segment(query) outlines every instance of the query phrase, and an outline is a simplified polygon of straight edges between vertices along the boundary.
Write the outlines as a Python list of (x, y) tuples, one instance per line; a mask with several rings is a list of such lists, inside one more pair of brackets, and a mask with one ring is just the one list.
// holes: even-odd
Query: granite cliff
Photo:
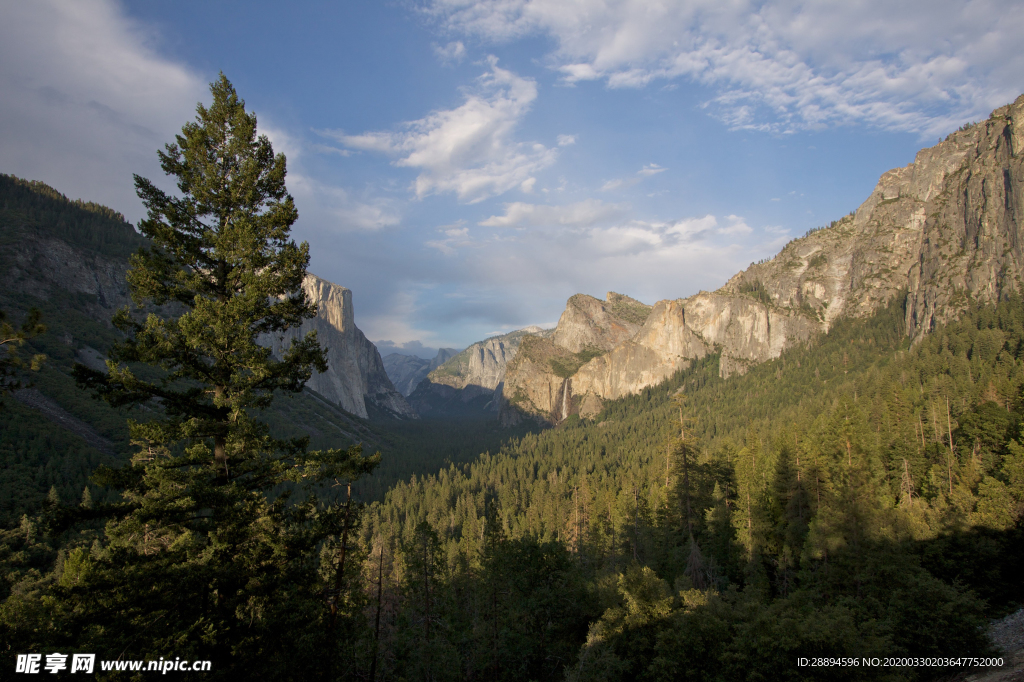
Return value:
[(508, 363), (515, 357), (523, 340), (528, 337), (540, 338), (552, 332), (538, 327), (529, 327), (478, 342), (452, 357), (427, 375), (409, 396), (409, 402), (420, 415), (436, 417), (494, 413), (498, 412), (501, 402), (502, 388)]
[(441, 348), (433, 359), (428, 359), (396, 353), (392, 353), (383, 357), (383, 363), (388, 376), (396, 388), (403, 396), (408, 397), (415, 389), (418, 384), (431, 372), (459, 353), (459, 349), (447, 348)]
[(640, 331), (652, 311), (652, 307), (626, 296), (609, 291), (605, 301), (583, 294), (577, 294), (570, 298), (553, 333), (545, 337), (531, 337), (523, 340), (518, 353), (509, 364), (502, 393), (501, 409), (502, 421), (507, 424), (514, 422), (519, 409), (534, 414), (554, 415), (553, 420), (558, 421), (568, 414), (573, 402), (572, 377), (583, 367), (626, 343)]
[(306, 386), (343, 409), (366, 419), (374, 407), (381, 412), (378, 416), (397, 418), (417, 418), (416, 414), (389, 379), (378, 350), (355, 325), (351, 290), (308, 273), (303, 282), (303, 287), (310, 301), (318, 306), (317, 315), (283, 335), (261, 337), (261, 343), (271, 347), (275, 355), (280, 355), (293, 339), (315, 330), (321, 346), (326, 349), (329, 369), (324, 373), (315, 372)]
[[(147, 243), (120, 215), (103, 207), (71, 201), (46, 185), (0, 175), (0, 187), (6, 202), (0, 208), (5, 231), (0, 237), (0, 273), (5, 283), (5, 296), (18, 298), (15, 307), (34, 305), (33, 300), (47, 301), (56, 296), (74, 295), (75, 308), (108, 327), (115, 311), (131, 303), (127, 284), (128, 256)], [(408, 418), (417, 416), (387, 378), (380, 355), (353, 322), (352, 292), (309, 274), (304, 283), (305, 291), (318, 306), (318, 316), (304, 323), (299, 334), (316, 328), (321, 344), (328, 349), (329, 370), (323, 374), (315, 374), (308, 386), (342, 409), (364, 418), (372, 415)], [(77, 361), (99, 369), (105, 368), (102, 351), (70, 337), (65, 342), (76, 349)], [(48, 207), (35, 213), (6, 207), (37, 204)], [(92, 212), (98, 215), (96, 224), (81, 221)], [(267, 338), (266, 343), (280, 352), (280, 341)], [(77, 223), (59, 210), (73, 212)]]
[[(968, 305), (991, 302), (1021, 289), (1024, 264), (1024, 235), (1021, 231), (1024, 185), (1024, 96), (997, 110), (987, 120), (960, 129), (935, 146), (919, 152), (911, 165), (884, 173), (870, 196), (855, 212), (788, 244), (770, 261), (752, 265), (715, 291), (657, 303), (640, 326), (626, 337), (622, 331), (595, 334), (577, 314), (579, 296), (572, 297), (548, 346), (526, 344), (506, 373), (502, 421), (513, 422), (526, 414), (557, 423), (571, 414), (591, 415), (600, 409), (601, 401), (633, 393), (664, 379), (696, 357), (720, 350), (722, 375), (741, 373), (753, 364), (777, 357), (783, 350), (828, 330), (833, 321), (842, 316), (865, 317), (897, 297), (903, 297), (906, 333), (916, 339), (937, 325), (957, 317)], [(589, 343), (594, 357), (579, 355)], [(584, 360), (576, 366), (567, 359)]]
[(75, 294), (86, 294), (82, 299), (82, 310), (95, 319), (108, 323), (114, 311), (130, 303), (126, 279), (127, 261), (77, 247), (61, 239), (28, 233), (9, 246), (7, 256), (0, 265), (3, 269), (6, 286), (12, 293), (48, 300), (55, 289)]

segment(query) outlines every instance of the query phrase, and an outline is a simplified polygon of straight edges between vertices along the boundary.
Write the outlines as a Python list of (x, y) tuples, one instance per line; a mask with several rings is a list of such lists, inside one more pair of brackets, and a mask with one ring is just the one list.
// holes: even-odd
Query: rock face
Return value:
[(355, 325), (351, 291), (308, 273), (303, 282), (303, 288), (310, 300), (318, 306), (317, 316), (282, 335), (261, 337), (260, 342), (272, 348), (275, 355), (280, 356), (294, 338), (305, 336), (310, 331), (316, 330), (320, 346), (326, 349), (329, 368), (325, 373), (314, 372), (307, 386), (344, 410), (364, 418), (370, 416), (369, 406), (393, 418), (416, 418), (416, 414), (389, 379), (378, 350)]
[(127, 263), (122, 260), (111, 258), (75, 247), (59, 239), (51, 238), (40, 238), (29, 235), (16, 242), (2, 264), (6, 286), (16, 292), (48, 300), (53, 289), (94, 296), (93, 300), (84, 303), (84, 310), (92, 317), (108, 323), (115, 310), (129, 304), (130, 300), (126, 279)]
[(392, 353), (383, 357), (383, 363), (388, 376), (396, 388), (403, 396), (408, 397), (428, 374), (448, 360), (458, 354), (459, 350), (452, 348), (441, 348), (433, 359), (429, 360), (416, 356), (410, 356), (397, 353)]
[(570, 414), (573, 406), (573, 380), (580, 369), (624, 344), (638, 333), (651, 313), (652, 307), (626, 296), (609, 291), (604, 301), (580, 293), (570, 298), (554, 332), (547, 338), (532, 338), (524, 340), (518, 354), (509, 366), (503, 391), (502, 423), (514, 423), (518, 411), (544, 415), (553, 421), (560, 421)]
[[(345, 410), (364, 418), (368, 416), (367, 402), (389, 415), (415, 418), (415, 413), (390, 383), (377, 350), (353, 324), (351, 294), (348, 290), (309, 274), (303, 286), (319, 308), (317, 317), (304, 323), (299, 333), (316, 328), (321, 344), (328, 348), (329, 370), (323, 374), (315, 374), (308, 385)], [(116, 310), (130, 304), (126, 275), (128, 264), (124, 259), (110, 257), (71, 245), (60, 239), (27, 235), (15, 242), (0, 264), (0, 269), (10, 290), (45, 300), (50, 298), (55, 290), (91, 295), (82, 302), (84, 312), (107, 325)], [(98, 357), (78, 358), (87, 364), (102, 368), (102, 359)], [(281, 352), (279, 339), (274, 352)], [(267, 346), (273, 341), (266, 337)]]
[[(988, 120), (958, 131), (939, 144), (918, 153), (913, 164), (884, 173), (869, 198), (854, 213), (790, 243), (770, 261), (749, 266), (715, 292), (702, 292), (685, 299), (659, 302), (640, 328), (608, 349), (607, 344), (618, 337), (606, 323), (600, 333), (579, 329), (580, 301), (590, 297), (572, 297), (552, 338), (554, 348), (525, 347), (506, 375), (505, 424), (526, 414), (556, 422), (574, 413), (590, 416), (600, 409), (601, 401), (633, 393), (664, 379), (691, 360), (720, 349), (722, 375), (742, 373), (750, 366), (778, 356), (783, 350), (827, 330), (839, 316), (866, 317), (896, 297), (905, 297), (905, 332), (915, 339), (964, 312), (968, 305), (993, 302), (1012, 292), (1021, 292), (1024, 267), (1024, 152), (1024, 95), (1011, 104), (996, 110)], [(566, 371), (565, 359), (589, 344), (607, 351)]]
[(498, 412), (507, 365), (516, 355), (523, 340), (527, 338), (540, 338), (552, 332), (538, 327), (530, 327), (475, 343), (430, 372), (418, 385), (409, 397), (409, 401), (420, 415), (432, 417), (478, 415)]

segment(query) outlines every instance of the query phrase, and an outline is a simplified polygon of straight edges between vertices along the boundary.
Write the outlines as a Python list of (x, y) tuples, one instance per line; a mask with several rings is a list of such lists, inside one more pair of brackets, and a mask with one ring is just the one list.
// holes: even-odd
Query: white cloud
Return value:
[(558, 146), (567, 146), (575, 144), (576, 140), (576, 135), (571, 135), (562, 134), (557, 136), (557, 142)]
[(626, 207), (622, 205), (605, 203), (595, 199), (589, 199), (578, 203), (562, 206), (553, 206), (516, 202), (505, 204), (505, 214), (500, 216), (491, 216), (478, 224), (487, 227), (548, 227), (553, 226), (586, 227), (613, 219), (621, 215)]
[(377, 197), (360, 199), (353, 197), (351, 191), (344, 188), (325, 184), (297, 170), (291, 170), (288, 175), (288, 187), (300, 210), (300, 223), (304, 231), (326, 233), (357, 231), (374, 231), (398, 225), (401, 221), (400, 211), (393, 201)]
[(387, 340), (374, 342), (380, 347), (412, 347), (423, 346), (422, 341), (426, 340), (428, 344), (435, 339), (431, 332), (417, 328), (409, 321), (414, 317), (418, 303), (418, 291), (395, 291), (381, 313), (362, 317), (358, 323), (359, 328), (370, 338), (383, 339)]
[(442, 234), (443, 238), (425, 241), (426, 246), (436, 249), (446, 255), (451, 255), (455, 253), (459, 247), (473, 246), (474, 242), (472, 238), (469, 234), (469, 230), (465, 225), (463, 220), (455, 223), (438, 228), (438, 232)]
[(0, 1), (0, 145), (0, 171), (47, 182), (68, 195), (105, 203), (126, 213), (131, 220), (137, 220), (144, 212), (133, 191), (132, 172), (145, 176), (163, 185), (156, 153), (195, 113), (196, 101), (209, 98), (205, 79), (187, 67), (160, 56), (154, 47), (154, 36), (144, 27), (124, 17), (117, 3), (110, 0), (37, 0), (32, 2)]
[(601, 187), (601, 191), (605, 192), (633, 186), (637, 184), (643, 179), (665, 171), (667, 168), (662, 167), (657, 164), (652, 163), (644, 166), (634, 177), (626, 178), (619, 178), (606, 181)]
[(665, 171), (667, 168), (662, 167), (657, 164), (652, 163), (644, 166), (641, 170), (637, 172), (637, 175), (643, 177), (648, 177)]
[(857, 122), (932, 136), (970, 119), (983, 117), (993, 108), (1012, 100), (1024, 87), (1024, 53), (1019, 48), (1019, 36), (1024, 34), (1024, 5), (1017, 0), (917, 0), (894, 3), (883, 0), (835, 3), (807, 3), (800, 0), (654, 2), (639, 0), (432, 0), (431, 11), (448, 29), (499, 43), (537, 34), (552, 37), (558, 47), (547, 57), (566, 82), (602, 79), (611, 87), (642, 87), (653, 81), (682, 77), (710, 86), (716, 94), (707, 106), (732, 127), (781, 131)]
[(343, 149), (329, 145), (316, 143), (310, 145), (309, 148), (313, 151), (324, 154), (341, 156), (342, 157), (346, 157), (351, 156), (352, 152), (347, 149)]
[[(515, 290), (530, 300), (546, 301), (556, 292), (601, 294), (610, 289), (633, 295), (649, 302), (689, 295), (701, 288), (715, 287), (751, 261), (769, 255), (777, 248), (775, 235), (760, 236), (739, 216), (732, 215), (721, 218), (709, 215), (666, 221), (616, 218), (596, 220), (586, 219), (587, 212), (573, 207), (556, 207), (516, 203), (506, 205), (506, 213), (481, 222), (481, 226), (520, 228), (514, 231), (502, 231), (489, 236), (479, 232), (460, 235), (463, 244), (447, 253), (454, 267), (460, 267), (460, 279), (481, 289)], [(558, 221), (561, 229), (546, 229)]]
[(452, 64), (461, 62), (466, 53), (465, 45), (460, 41), (453, 41), (444, 46), (434, 46), (435, 53), (443, 64)]
[(537, 96), (536, 82), (497, 67), (497, 59), (490, 57), (490, 70), (479, 77), (476, 88), (466, 93), (465, 103), (456, 109), (435, 111), (422, 119), (406, 123), (399, 132), (371, 132), (360, 135), (341, 135), (338, 139), (351, 148), (379, 152), (398, 157), (394, 165), (421, 170), (413, 185), (417, 198), (441, 192), (455, 192), (461, 202), (475, 203), (518, 187), (530, 190), (532, 175), (555, 162), (557, 152), (538, 143), (524, 143), (513, 140), (513, 132)]
[[(726, 216), (727, 225), (718, 229), (718, 233), (724, 235), (746, 235), (754, 231), (749, 225), (747, 225), (743, 218), (735, 215)], [(770, 228), (766, 228), (767, 231), (771, 231)]]

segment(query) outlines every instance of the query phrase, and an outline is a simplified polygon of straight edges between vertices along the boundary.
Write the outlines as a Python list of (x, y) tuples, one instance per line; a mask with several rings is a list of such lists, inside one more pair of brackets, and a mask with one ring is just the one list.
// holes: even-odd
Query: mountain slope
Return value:
[[(595, 415), (604, 400), (630, 394), (657, 383), (692, 361), (718, 349), (722, 376), (737, 374), (825, 331), (841, 316), (866, 317), (898, 296), (905, 296), (905, 332), (918, 339), (938, 324), (955, 319), (973, 303), (991, 303), (1021, 289), (1021, 274), (1024, 269), (1024, 235), (1021, 231), (1024, 195), (1024, 96), (997, 110), (987, 120), (958, 131), (939, 144), (918, 153), (913, 164), (884, 173), (869, 198), (854, 213), (788, 244), (770, 261), (752, 265), (717, 290), (674, 301), (662, 301), (635, 334), (563, 378), (554, 366), (554, 356), (531, 363), (522, 360), (509, 368), (505, 394), (510, 402), (502, 420), (515, 421), (523, 413), (556, 422), (573, 413)], [(516, 395), (519, 387), (535, 387)], [(565, 338), (558, 328), (553, 338)]]
[(480, 415), (499, 412), (500, 398), (507, 365), (515, 357), (524, 338), (551, 333), (536, 327), (529, 327), (474, 343), (429, 373), (409, 396), (409, 402), (420, 415), (434, 417)]
[[(106, 326), (116, 310), (130, 304), (126, 275), (129, 255), (148, 244), (119, 213), (95, 204), (70, 200), (43, 183), (27, 181), (0, 174), (0, 220), (2, 224), (0, 271), (7, 292), (0, 304), (18, 309), (68, 295), (79, 297), (74, 307), (96, 321)], [(351, 291), (308, 274), (303, 288), (318, 307), (318, 317), (305, 322), (300, 333), (316, 328), (322, 344), (328, 348), (329, 372), (315, 375), (308, 385), (341, 408), (363, 418), (368, 417), (367, 403), (384, 415), (411, 419), (416, 415), (390, 383), (377, 350), (354, 324)], [(83, 355), (102, 362), (101, 349), (81, 347)], [(279, 339), (274, 351), (281, 351)], [(267, 346), (275, 342), (267, 337)]]
[(318, 305), (317, 315), (283, 335), (261, 337), (261, 343), (270, 346), (279, 357), (291, 341), (315, 330), (322, 347), (326, 348), (329, 368), (325, 373), (314, 372), (307, 386), (343, 409), (362, 418), (368, 418), (368, 405), (395, 418), (415, 418), (416, 414), (392, 384), (385, 371), (383, 362), (376, 348), (355, 325), (351, 290), (307, 273), (302, 285), (310, 301)]
[(441, 348), (433, 359), (429, 360), (421, 357), (392, 353), (383, 357), (383, 364), (388, 375), (395, 387), (403, 396), (408, 397), (415, 389), (418, 384), (432, 371), (440, 366), (459, 353), (459, 349), (449, 348)]

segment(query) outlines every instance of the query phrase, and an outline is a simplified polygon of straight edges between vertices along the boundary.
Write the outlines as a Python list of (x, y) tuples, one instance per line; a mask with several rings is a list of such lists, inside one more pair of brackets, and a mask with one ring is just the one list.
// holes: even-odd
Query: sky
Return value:
[(531, 325), (554, 326), (569, 296), (617, 291), (649, 303), (715, 289), (748, 264), (774, 255), (786, 242), (855, 210), (885, 171), (912, 162), (916, 151), (1024, 93), (1024, 4), (1016, 0), (851, 0), (809, 3), (792, 0), (381, 0), (377, 2), (274, 2), (218, 0), (0, 0), (0, 172), (48, 183), (68, 196), (107, 204), (135, 223), (145, 215), (132, 185), (135, 172), (172, 191), (155, 155), (210, 97), (208, 85), (222, 71), (258, 118), (259, 128), (288, 159), (287, 184), (301, 214), (292, 235), (311, 244), (310, 272), (353, 290), (356, 323), (381, 351), (425, 355)]

